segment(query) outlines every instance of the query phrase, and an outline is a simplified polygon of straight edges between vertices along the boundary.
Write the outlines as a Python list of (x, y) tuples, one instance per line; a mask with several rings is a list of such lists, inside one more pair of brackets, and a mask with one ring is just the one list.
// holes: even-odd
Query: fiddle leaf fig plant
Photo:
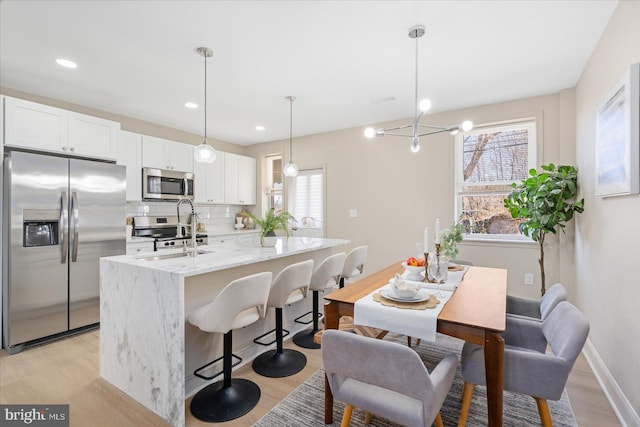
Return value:
[(510, 212), (513, 218), (522, 220), (519, 226), (521, 233), (528, 236), (538, 243), (540, 251), (539, 263), (541, 276), (541, 294), (546, 293), (544, 263), (544, 243), (547, 233), (556, 234), (559, 228), (564, 232), (565, 225), (573, 218), (575, 213), (582, 213), (584, 209), (584, 199), (577, 200), (577, 171), (575, 167), (570, 165), (556, 165), (552, 163), (541, 167), (541, 173), (534, 169), (529, 170), (530, 177), (524, 180), (520, 184), (512, 183), (513, 189), (504, 201), (504, 205)]

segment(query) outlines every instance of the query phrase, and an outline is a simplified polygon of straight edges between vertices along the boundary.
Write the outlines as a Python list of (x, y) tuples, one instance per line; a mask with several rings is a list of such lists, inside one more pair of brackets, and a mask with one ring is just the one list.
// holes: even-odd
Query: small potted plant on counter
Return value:
[(264, 219), (259, 219), (251, 213), (242, 213), (251, 219), (254, 223), (260, 227), (260, 231), (261, 245), (267, 247), (275, 246), (276, 240), (276, 236), (275, 231), (280, 230), (284, 230), (288, 238), (289, 232), (288, 226), (290, 220), (294, 220), (294, 218), (288, 211), (279, 211), (277, 212), (272, 208), (266, 212)]

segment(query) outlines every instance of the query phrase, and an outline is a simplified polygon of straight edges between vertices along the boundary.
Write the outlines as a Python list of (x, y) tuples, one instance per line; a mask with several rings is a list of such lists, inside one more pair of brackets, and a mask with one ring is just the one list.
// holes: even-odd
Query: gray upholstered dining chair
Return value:
[(567, 293), (565, 288), (561, 283), (556, 283), (547, 289), (547, 290), (540, 300), (511, 296), (507, 295), (507, 315), (512, 317), (517, 316), (526, 317), (543, 320), (548, 316), (558, 303), (567, 299)]
[[(516, 323), (527, 324), (531, 327), (523, 334), (511, 334), (505, 341), (503, 390), (530, 395), (536, 400), (543, 427), (551, 427), (552, 423), (546, 399), (559, 400), (565, 387), (570, 372), (586, 340), (589, 330), (589, 324), (577, 308), (564, 300), (541, 322), (525, 321), (521, 319), (514, 319)], [(465, 426), (475, 384), (485, 385), (485, 376), (483, 347), (467, 342), (463, 347), (461, 359), (462, 375), (465, 381), (463, 391), (461, 413), (458, 426)], [(540, 341), (548, 341), (552, 353), (547, 353), (535, 348)], [(511, 326), (508, 321), (507, 330)]]
[(443, 426), (439, 411), (451, 387), (457, 367), (457, 356), (453, 354), (447, 356), (429, 373), (423, 362), (414, 350), (397, 343), (366, 337), (337, 330), (326, 330), (322, 337), (322, 354), (325, 371), (332, 393), (336, 399), (346, 404), (341, 427), (348, 427), (353, 407), (361, 408), (367, 412), (365, 422), (368, 424), (371, 413), (400, 424), (411, 427), (429, 427), (435, 420), (438, 427)]

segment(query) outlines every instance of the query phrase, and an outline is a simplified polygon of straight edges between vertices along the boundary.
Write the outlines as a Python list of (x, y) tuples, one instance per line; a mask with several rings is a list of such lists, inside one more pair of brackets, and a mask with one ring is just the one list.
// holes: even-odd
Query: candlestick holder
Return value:
[(430, 283), (442, 283), (446, 282), (448, 275), (448, 259), (440, 252), (441, 246), (438, 242), (435, 245), (435, 252), (430, 253), (428, 259), (425, 263), (427, 266), (425, 276)]

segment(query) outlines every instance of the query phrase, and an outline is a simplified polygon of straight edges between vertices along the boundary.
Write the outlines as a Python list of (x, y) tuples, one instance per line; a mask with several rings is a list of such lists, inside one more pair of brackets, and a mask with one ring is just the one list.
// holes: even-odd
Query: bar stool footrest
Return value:
[[(269, 346), (277, 342), (277, 338), (272, 341), (268, 342), (269, 343), (260, 342), (261, 339), (268, 335), (276, 332), (276, 328), (273, 329), (257, 337), (252, 341), (255, 343), (264, 346)], [(288, 330), (284, 329), (282, 330), (283, 334), (283, 338), (289, 335), (290, 333)]]
[[(313, 321), (313, 311), (308, 311), (308, 312), (294, 319), (294, 322), (301, 324), (307, 325), (312, 323)], [(312, 315), (311, 320), (305, 321), (299, 320), (309, 315)], [(319, 313), (316, 313), (318, 319), (322, 318), (322, 313), (318, 312)]]
[[(194, 371), (194, 375), (205, 380), (211, 380), (224, 373), (223, 369), (216, 373), (211, 376), (203, 376), (200, 372), (206, 369), (212, 365), (222, 360), (224, 356), (222, 356), (198, 368)], [(232, 358), (236, 360), (230, 367), (233, 368), (240, 364), (244, 360), (236, 355), (232, 353)]]

